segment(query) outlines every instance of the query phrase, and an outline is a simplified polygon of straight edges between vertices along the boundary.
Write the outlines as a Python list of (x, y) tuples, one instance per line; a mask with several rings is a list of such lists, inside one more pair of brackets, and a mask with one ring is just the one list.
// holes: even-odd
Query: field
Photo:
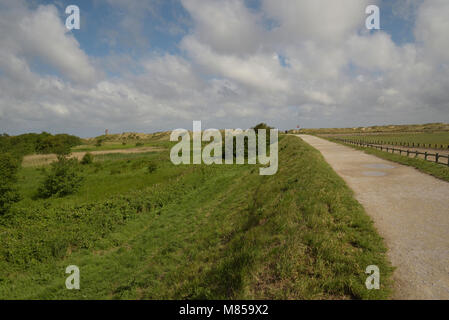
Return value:
[(376, 143), (390, 145), (406, 145), (418, 147), (426, 147), (440, 149), (449, 149), (449, 132), (421, 133), (418, 132), (414, 133), (405, 133), (383, 134), (369, 134), (347, 135), (344, 136), (345, 139), (358, 140), (370, 143)]
[[(14, 205), (7, 215), (0, 217), (0, 299), (250, 299), (369, 299), (388, 298), (391, 293), (391, 267), (386, 258), (384, 244), (361, 206), (353, 197), (353, 193), (323, 159), (320, 153), (296, 137), (283, 136), (280, 141), (278, 174), (271, 176), (260, 176), (256, 165), (185, 165), (175, 166), (169, 160), (169, 150), (131, 154), (107, 154), (94, 157), (94, 163), (81, 166), (81, 173), (84, 179), (81, 189), (75, 194), (60, 198), (41, 199), (36, 197), (36, 191), (48, 166), (20, 168), (19, 189), (23, 199)], [(365, 286), (365, 267), (373, 263), (382, 270), (381, 290), (367, 290)], [(66, 290), (65, 285), (65, 268), (69, 265), (80, 266), (81, 290)], [(148, 171), (148, 163), (157, 163), (155, 172)]]

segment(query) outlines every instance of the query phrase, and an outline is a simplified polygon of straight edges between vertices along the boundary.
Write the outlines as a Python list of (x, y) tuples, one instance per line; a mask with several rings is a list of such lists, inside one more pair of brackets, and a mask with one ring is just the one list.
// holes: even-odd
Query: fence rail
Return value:
[[(415, 150), (406, 149), (406, 150), (402, 149), (398, 149), (390, 146), (388, 147), (384, 145), (380, 144), (367, 143), (367, 142), (338, 138), (333, 138), (336, 140), (344, 143), (351, 144), (363, 147), (369, 147), (374, 148), (379, 150), (393, 153), (397, 152), (401, 155), (405, 155), (409, 158), (411, 154), (415, 156), (415, 158), (420, 156), (420, 155), (424, 156), (425, 160), (433, 162), (440, 164), (445, 164), (449, 167), (449, 155), (444, 155), (437, 153), (422, 152)], [(443, 159), (447, 159), (446, 163), (439, 161)], [(428, 159), (433, 158), (434, 160)]]
[[(382, 140), (370, 139), (370, 141), (363, 141), (365, 142), (377, 145), (388, 145), (405, 147), (420, 148), (437, 149), (444, 150), (448, 150), (449, 152), (449, 144), (433, 143), (411, 142), (392, 141), (390, 140)], [(354, 142), (353, 138), (348, 140), (353, 140)]]

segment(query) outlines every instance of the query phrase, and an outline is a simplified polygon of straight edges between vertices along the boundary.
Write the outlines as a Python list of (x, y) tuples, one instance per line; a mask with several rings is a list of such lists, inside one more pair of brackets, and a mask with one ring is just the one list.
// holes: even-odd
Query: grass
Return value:
[(355, 149), (364, 151), (365, 153), (374, 155), (381, 158), (395, 162), (413, 167), (424, 173), (429, 174), (435, 177), (449, 182), (449, 166), (442, 164), (438, 164), (423, 159), (417, 158), (412, 158), (398, 154), (394, 154), (370, 148), (357, 146), (350, 144), (346, 144), (338, 140), (330, 138), (326, 138), (330, 141), (346, 145)]
[[(87, 179), (82, 189), (75, 195), (66, 198), (45, 200), (33, 199), (33, 192), (40, 180), (39, 169), (22, 168), (20, 189), (24, 199), (16, 204), (10, 216), (0, 218), (0, 270), (0, 299), (291, 299), (382, 299), (390, 297), (392, 268), (386, 258), (384, 246), (371, 221), (344, 182), (323, 159), (320, 153), (296, 137), (284, 136), (280, 142), (279, 172), (272, 176), (260, 176), (256, 165), (191, 165), (173, 166), (168, 159), (168, 151), (125, 159), (111, 155), (86, 167), (84, 173)], [(80, 266), (81, 290), (65, 290), (65, 268), (72, 264)], [(372, 264), (379, 266), (381, 273), (381, 290), (365, 289), (365, 267)], [(158, 167), (154, 174), (145, 173), (147, 161), (155, 161)]]

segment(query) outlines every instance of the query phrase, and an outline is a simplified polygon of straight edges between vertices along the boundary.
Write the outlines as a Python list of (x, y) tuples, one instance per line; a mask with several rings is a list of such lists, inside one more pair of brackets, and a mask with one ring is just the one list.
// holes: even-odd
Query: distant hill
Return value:
[(289, 130), (289, 133), (302, 134), (342, 134), (365, 133), (392, 133), (415, 132), (449, 132), (449, 124), (443, 123), (429, 123), (427, 124), (394, 125), (376, 126), (363, 127), (343, 128), (327, 128), (307, 129)]

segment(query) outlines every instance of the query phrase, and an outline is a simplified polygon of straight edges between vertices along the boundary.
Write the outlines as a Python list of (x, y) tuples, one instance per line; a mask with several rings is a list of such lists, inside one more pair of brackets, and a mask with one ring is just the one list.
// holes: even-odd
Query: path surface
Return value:
[(411, 167), (384, 160), (357, 150), (313, 136), (305, 135), (298, 135), (305, 141), (321, 152), (325, 159), (338, 174), (342, 177), (354, 192), (357, 200), (363, 205), (366, 211), (372, 218), (379, 233), (384, 237), (388, 249), (388, 254), (391, 262), (397, 268), (394, 274), (395, 286), (394, 299), (449, 299), (449, 183), (420, 172)]

